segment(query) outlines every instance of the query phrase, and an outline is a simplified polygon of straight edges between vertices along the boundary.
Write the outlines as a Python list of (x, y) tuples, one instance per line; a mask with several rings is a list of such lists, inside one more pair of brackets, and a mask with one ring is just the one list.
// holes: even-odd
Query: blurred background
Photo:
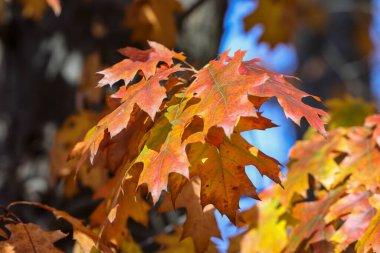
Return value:
[[(333, 98), (357, 97), (380, 106), (380, 0), (192, 0), (61, 0), (62, 12), (57, 17), (44, 0), (0, 0), (0, 204), (4, 205), (17, 200), (40, 201), (67, 211), (75, 216), (86, 219), (96, 205), (91, 198), (91, 182), (83, 182), (80, 189), (74, 184), (68, 187), (68, 181), (63, 179), (70, 174), (65, 168), (66, 157), (71, 148), (100, 117), (105, 103), (104, 94), (111, 91), (94, 89), (100, 76), (95, 73), (121, 60), (122, 56), (117, 53), (117, 49), (127, 46), (147, 48), (147, 40), (157, 41), (174, 50), (185, 52), (190, 63), (199, 68), (222, 52), (229, 49), (231, 53), (239, 49), (247, 50), (247, 59), (261, 58), (264, 66), (274, 71), (299, 77), (303, 81), (297, 83), (301, 89), (325, 100)], [(300, 129), (285, 118), (275, 100), (269, 100), (261, 110), (280, 127), (261, 132), (246, 132), (244, 138), (285, 165), (289, 149), (306, 130), (307, 126), (304, 121)], [(226, 249), (228, 242), (227, 237), (237, 231), (225, 218), (216, 213), (225, 241), (215, 239), (221, 251)], [(149, 250), (149, 236), (153, 235), (165, 225), (165, 221), (154, 221), (148, 232), (137, 226), (135, 234)], [(48, 224), (56, 221), (37, 212), (22, 211), (24, 218)], [(251, 178), (262, 190), (271, 182), (248, 169)], [(247, 208), (255, 203), (252, 199), (242, 199), (241, 206)]]

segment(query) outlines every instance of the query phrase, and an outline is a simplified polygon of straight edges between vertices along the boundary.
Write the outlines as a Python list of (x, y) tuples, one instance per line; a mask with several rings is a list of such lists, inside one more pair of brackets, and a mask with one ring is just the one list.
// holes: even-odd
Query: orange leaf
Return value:
[(194, 114), (200, 116), (204, 121), (204, 134), (206, 135), (209, 129), (214, 126), (222, 127), (228, 137), (230, 137), (237, 122), (240, 117), (257, 115), (252, 103), (248, 100), (248, 94), (251, 94), (251, 90), (255, 85), (259, 85), (263, 83), (267, 80), (267, 75), (264, 74), (255, 76), (251, 75), (242, 75), (238, 72), (245, 53), (242, 51), (237, 51), (232, 59), (228, 57), (227, 52), (222, 53), (219, 60), (213, 60), (196, 74), (196, 78), (186, 92), (186, 96), (190, 97), (194, 96), (201, 99), (196, 108)]
[(260, 83), (249, 89), (250, 94), (261, 97), (276, 97), (279, 103), (283, 109), (287, 117), (293, 120), (296, 124), (300, 125), (301, 118), (304, 116), (311, 126), (318, 130), (322, 135), (326, 135), (326, 131), (324, 127), (324, 123), (320, 117), (321, 116), (328, 117), (327, 113), (320, 109), (314, 108), (302, 102), (302, 98), (310, 96), (320, 102), (320, 97), (312, 96), (296, 88), (285, 79), (290, 77), (272, 72), (257, 64), (258, 59), (252, 59), (252, 60), (243, 62), (239, 68), (240, 73), (247, 75), (259, 76), (263, 74), (267, 75), (265, 82)]
[(172, 58), (176, 58), (180, 55), (168, 49), (162, 45), (156, 42), (148, 41), (151, 49), (145, 50), (141, 50), (134, 48), (128, 47), (120, 50), (121, 53), (129, 58), (122, 61), (116, 64), (109, 68), (97, 73), (104, 75), (104, 76), (99, 82), (99, 87), (104, 86), (108, 84), (112, 86), (115, 83), (120, 80), (124, 80), (126, 86), (134, 78), (137, 72), (142, 71), (146, 79), (147, 79), (154, 75), (156, 71), (157, 66), (159, 62), (163, 62), (172, 67), (173, 63)]
[(75, 153), (81, 152), (83, 156), (90, 150), (90, 159), (93, 161), (101, 142), (104, 138), (106, 129), (110, 134), (111, 138), (120, 133), (123, 129), (127, 127), (134, 109), (136, 105), (150, 116), (152, 121), (159, 110), (161, 104), (164, 98), (166, 98), (166, 89), (160, 85), (160, 81), (166, 80), (172, 73), (184, 70), (177, 65), (169, 69), (159, 69), (157, 73), (148, 79), (143, 78), (141, 81), (131, 86), (125, 87), (121, 87), (117, 93), (113, 94), (112, 98), (121, 98), (122, 104), (109, 114), (102, 118), (94, 128), (89, 131), (83, 143), (81, 143), (72, 151)]
[(185, 127), (192, 118), (191, 108), (190, 106), (186, 111), (187, 99), (179, 104), (170, 106), (164, 116), (155, 125), (148, 134), (148, 139), (144, 148), (136, 159), (136, 163), (140, 162), (145, 164), (140, 176), (138, 185), (146, 183), (151, 194), (155, 204), (158, 200), (162, 190), (167, 190), (169, 174), (175, 172), (188, 178), (189, 174), (189, 164), (185, 149), (187, 144), (191, 142), (200, 141), (202, 137), (196, 138), (189, 137), (185, 142), (182, 142), (182, 136), (185, 130)]

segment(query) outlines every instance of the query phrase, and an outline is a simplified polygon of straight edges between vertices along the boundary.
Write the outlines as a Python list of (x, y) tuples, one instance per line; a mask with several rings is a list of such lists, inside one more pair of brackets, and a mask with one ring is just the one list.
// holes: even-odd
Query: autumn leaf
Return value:
[(239, 208), (239, 201), (242, 196), (257, 198), (256, 189), (248, 177), (245, 172), (245, 166), (250, 165), (256, 166), (260, 173), (267, 176), (276, 182), (280, 183), (279, 173), (280, 175), (279, 163), (274, 159), (269, 157), (248, 143), (237, 133), (232, 134), (231, 139), (227, 138), (221, 130), (221, 144), (217, 147), (208, 143), (198, 143), (190, 145), (188, 152), (189, 159), (191, 164), (191, 175), (198, 175), (201, 179), (201, 199), (202, 207), (212, 203), (221, 213), (226, 215), (235, 224), (235, 220), (236, 212)]
[(144, 148), (136, 159), (135, 163), (143, 163), (144, 165), (143, 169), (140, 175), (138, 185), (145, 184), (147, 185), (153, 199), (153, 203), (157, 202), (162, 191), (167, 189), (169, 174), (174, 172), (182, 175), (187, 178), (189, 177), (189, 166), (190, 164), (186, 155), (186, 147), (188, 143), (202, 140), (202, 136), (196, 136), (188, 139), (184, 142), (182, 142), (182, 136), (185, 130), (185, 126), (189, 123), (193, 116), (192, 111), (192, 107), (186, 108), (188, 100), (183, 100), (181, 103), (170, 106), (164, 115), (147, 134), (149, 136)]
[(372, 115), (366, 118), (364, 125), (366, 126), (374, 129), (373, 131), (372, 138), (376, 144), (380, 147), (380, 115), (376, 114), (377, 115)]
[(116, 82), (123, 79), (126, 85), (130, 83), (138, 72), (142, 71), (144, 77), (148, 79), (156, 73), (157, 66), (159, 62), (165, 62), (169, 67), (173, 65), (173, 58), (185, 59), (182, 55), (174, 52), (168, 49), (157, 42), (149, 41), (149, 45), (152, 49), (145, 50), (141, 50), (134, 48), (128, 47), (120, 50), (121, 53), (129, 58), (122, 61), (116, 64), (109, 68), (97, 73), (104, 75), (104, 76), (99, 82), (99, 87), (104, 86), (108, 84), (111, 86)]
[(328, 190), (337, 183), (341, 169), (335, 159), (346, 150), (346, 142), (342, 137), (344, 133), (343, 129), (339, 129), (328, 134), (326, 139), (316, 134), (309, 140), (300, 141), (295, 144), (291, 150), (289, 155), (292, 160), (290, 164), (291, 169), (287, 175), (287, 180), (284, 184), (285, 191), (282, 195), (282, 203), (285, 205), (289, 205), (294, 194), (298, 194), (306, 197), (306, 192), (309, 187), (309, 176), (312, 176)]
[(45, 231), (39, 226), (35, 224), (31, 223), (23, 224), (25, 223), (19, 223), (15, 224), (9, 224), (5, 225), (11, 234), (9, 238), (5, 241), (0, 241), (0, 251), (4, 253), (23, 252), (33, 252), (40, 253), (47, 252), (58, 253), (63, 252), (55, 247), (53, 244), (58, 241), (66, 237), (67, 235), (58, 230), (54, 231)]
[(94, 249), (99, 249), (106, 253), (110, 253), (114, 252), (106, 245), (98, 240), (98, 236), (88, 228), (83, 225), (82, 221), (78, 220), (67, 213), (46, 205), (34, 202), (19, 201), (21, 202), (13, 202), (9, 207), (17, 205), (29, 205), (38, 207), (46, 210), (50, 212), (58, 219), (62, 219), (66, 221), (72, 225), (73, 229), (73, 237), (79, 244), (82, 249), (86, 253), (90, 253)]
[[(267, 98), (276, 97), (280, 104), (284, 110), (286, 116), (290, 118), (299, 125), (302, 117), (305, 117), (312, 127), (316, 128), (320, 133), (325, 134), (324, 124), (322, 120), (319, 116), (327, 116), (327, 113), (320, 109), (314, 108), (303, 103), (301, 99), (310, 95), (297, 89), (285, 79), (286, 76), (269, 71), (257, 64), (257, 58), (250, 61), (242, 62), (245, 52), (241, 51), (237, 51), (232, 58), (228, 56), (226, 51), (220, 55), (220, 59), (212, 61), (196, 74), (196, 78), (186, 92), (187, 96), (194, 96), (201, 99), (197, 108), (195, 114), (203, 118), (204, 122), (204, 133), (207, 134), (207, 131), (213, 126), (218, 126), (223, 128), (227, 136), (231, 136), (238, 117), (257, 116), (256, 112), (253, 108), (253, 104), (249, 99), (249, 94), (256, 97)], [(311, 96), (317, 100), (320, 101), (319, 97)]]
[(148, 114), (151, 118), (153, 120), (160, 107), (163, 100), (166, 96), (166, 89), (160, 85), (160, 81), (166, 80), (172, 73), (184, 70), (177, 65), (169, 69), (160, 69), (155, 75), (148, 79), (143, 78), (141, 81), (131, 86), (121, 87), (118, 92), (112, 95), (112, 97), (121, 99), (121, 105), (109, 114), (100, 120), (96, 126), (89, 131), (83, 143), (80, 143), (74, 148), (73, 153), (81, 153), (84, 158), (89, 151), (90, 153), (90, 160), (93, 161), (102, 140), (104, 139), (106, 129), (109, 133), (111, 138), (118, 134), (127, 127), (134, 109), (137, 106)]
[(324, 217), (327, 213), (332, 204), (336, 202), (344, 193), (344, 188), (341, 187), (333, 190), (327, 194), (319, 200), (311, 202), (306, 202), (298, 204), (292, 209), (293, 217), (299, 220), (300, 222), (293, 230), (289, 237), (288, 243), (284, 249), (284, 253), (290, 253), (295, 252), (304, 240), (313, 239), (310, 237), (317, 235), (322, 231), (326, 229), (326, 224), (324, 221)]
[(302, 99), (306, 97), (311, 97), (318, 101), (321, 101), (319, 97), (308, 94), (294, 87), (287, 79), (294, 77), (284, 75), (272, 72), (259, 65), (258, 66), (259, 59), (254, 59), (242, 62), (242, 63), (239, 69), (240, 74), (258, 76), (265, 74), (267, 77), (265, 82), (260, 83), (249, 89), (250, 94), (260, 97), (268, 97), (266, 98), (276, 97), (279, 103), (284, 111), (285, 115), (299, 125), (303, 116), (307, 120), (312, 127), (319, 131), (322, 135), (326, 135), (326, 131), (324, 127), (324, 123), (320, 116), (324, 117), (328, 117), (328, 114), (324, 111), (320, 109), (311, 107), (303, 102)]
[(256, 208), (257, 214), (256, 220), (256, 224), (246, 232), (243, 235), (240, 240), (240, 245), (241, 253), (252, 253), (256, 252), (269, 253), (280, 253), (286, 245), (287, 241), (286, 220), (281, 220), (281, 216), (285, 213), (285, 209), (278, 204), (280, 204), (277, 200), (273, 199), (265, 199), (267, 200), (258, 203)]
[(183, 227), (183, 232), (181, 238), (182, 239), (190, 237), (193, 241), (195, 246), (196, 252), (203, 252), (208, 249), (211, 236), (212, 237), (220, 237), (220, 233), (216, 221), (214, 213), (214, 206), (209, 205), (204, 208), (201, 206), (200, 199), (201, 190), (200, 179), (196, 177), (194, 177), (183, 186), (181, 192), (175, 202), (174, 208), (172, 205), (170, 194), (166, 194), (166, 205), (160, 208), (159, 212), (166, 212), (174, 209), (175, 208), (186, 208), (186, 221)]
[(378, 208), (376, 213), (377, 214), (373, 217), (365, 233), (364, 234), (357, 243), (355, 247), (355, 251), (362, 253), (366, 253), (370, 251), (372, 248), (373, 252), (380, 252), (380, 212)]
[(194, 96), (201, 99), (194, 110), (194, 114), (200, 116), (204, 122), (204, 127), (203, 131), (206, 136), (209, 129), (214, 126), (222, 127), (227, 136), (230, 137), (239, 118), (239, 117), (256, 116), (257, 114), (253, 107), (253, 105), (249, 100), (248, 95), (252, 94), (251, 89), (255, 86), (264, 83), (268, 78), (266, 74), (258, 75), (243, 75), (239, 74), (239, 69), (241, 65), (245, 52), (241, 51), (237, 51), (232, 58), (228, 57), (227, 52), (222, 53), (219, 60), (213, 60), (196, 74), (196, 79), (186, 91), (186, 96), (190, 97)]
[(103, 68), (101, 60), (101, 56), (99, 52), (94, 52), (86, 56), (84, 63), (80, 82), (78, 90), (78, 96), (80, 100), (79, 103), (79, 108), (83, 108), (86, 102), (97, 105), (101, 103), (103, 99), (104, 95), (103, 89), (94, 89), (94, 85), (101, 79), (99, 75), (95, 75), (93, 74)]
[(101, 231), (100, 236), (103, 241), (108, 241), (119, 246), (128, 241), (133, 242), (132, 238), (126, 226), (127, 222), (130, 218), (148, 227), (148, 213), (151, 208), (149, 204), (141, 197), (139, 192), (136, 192), (136, 183), (130, 180), (124, 182), (122, 191), (117, 198), (117, 203), (115, 206), (111, 206), (108, 201), (108, 197), (112, 194), (112, 189), (115, 188), (116, 178), (110, 181), (94, 195), (94, 198), (103, 198), (105, 199), (92, 214), (90, 218), (92, 226), (101, 226)]
[(278, 126), (271, 121), (271, 120), (266, 118), (262, 116), (262, 114), (263, 113), (257, 112), (257, 117), (240, 117), (240, 118), (237, 124), (234, 129), (234, 131), (238, 132), (238, 133), (246, 131), (255, 130), (265, 130), (273, 127), (277, 127)]
[(378, 165), (380, 162), (380, 152), (377, 147), (376, 143), (373, 138), (373, 130), (366, 128), (352, 128), (346, 133), (348, 145), (347, 153), (349, 153), (341, 163), (341, 169), (339, 173), (339, 177), (340, 181), (350, 175), (349, 182), (350, 188), (354, 189), (359, 187), (363, 187), (371, 192), (376, 192), (378, 187), (378, 183), (380, 179), (380, 168)]
[(330, 240), (335, 243), (335, 252), (341, 252), (347, 248), (350, 244), (362, 238), (376, 212), (375, 208), (372, 208), (369, 202), (369, 192), (358, 192), (345, 196), (339, 200), (331, 206), (329, 211), (325, 218), (326, 224), (341, 216), (344, 221), (343, 225), (333, 234)]
[[(91, 225), (100, 230), (95, 242), (94, 234), (82, 227), (75, 229), (75, 237), (86, 252), (91, 251), (94, 246), (101, 250), (120, 249), (138, 250), (126, 225), (129, 217), (147, 225), (147, 212), (149, 208), (143, 200), (139, 198), (141, 192), (152, 198), (155, 205), (163, 192), (165, 205), (159, 208), (167, 211), (176, 208), (185, 208), (187, 213), (182, 238), (192, 237), (192, 241), (182, 241), (165, 250), (181, 250), (192, 245), (196, 252), (215, 251), (209, 244), (210, 237), (219, 236), (214, 214), (214, 207), (235, 223), (240, 198), (244, 196), (257, 198), (255, 187), (245, 173), (245, 166), (252, 165), (263, 175), (281, 185), (280, 164), (243, 139), (240, 134), (244, 131), (263, 130), (276, 126), (260, 112), (261, 105), (272, 97), (276, 97), (288, 117), (299, 124), (303, 117), (321, 133), (325, 134), (322, 117), (327, 115), (324, 111), (304, 104), (301, 99), (310, 95), (297, 89), (287, 80), (291, 77), (272, 72), (260, 66), (256, 60), (242, 61), (246, 52), (238, 51), (231, 58), (226, 51), (199, 71), (190, 66), (193, 77), (184, 75), (173, 77), (175, 73), (187, 70), (179, 65), (173, 66), (176, 59), (187, 65), (182, 54), (178, 54), (158, 44), (150, 42), (152, 48), (147, 50), (126, 48), (119, 50), (127, 59), (102, 72), (104, 76), (99, 85), (113, 84), (122, 79), (127, 84), (111, 95), (113, 111), (101, 119), (87, 134), (84, 140), (76, 145), (71, 155), (79, 165), (89, 158), (94, 167), (99, 166), (107, 169), (110, 173), (106, 178), (113, 177), (97, 195), (105, 199), (91, 217)], [(331, 154), (328, 161), (338, 163), (337, 159), (341, 152), (350, 153), (337, 144), (325, 145), (321, 136), (318, 144), (309, 142), (305, 152), (315, 153), (320, 146), (325, 148), (321, 154)], [(302, 178), (315, 170), (322, 155), (317, 155), (312, 159), (302, 160), (302, 154), (293, 154), (300, 167), (316, 164), (314, 169), (298, 173)], [(336, 169), (326, 168), (326, 173), (315, 177), (328, 191), (337, 185), (327, 179), (327, 175), (334, 174)], [(311, 234), (314, 238), (308, 241), (312, 247), (323, 247), (324, 237)], [(285, 223), (278, 218), (272, 220), (270, 227), (283, 228)], [(307, 190), (306, 184), (292, 193), (301, 193)], [(250, 230), (250, 236), (261, 240), (261, 236)], [(261, 223), (260, 228), (268, 235), (270, 230)], [(263, 248), (272, 249), (265, 242)], [(346, 176), (353, 172), (347, 170)]]

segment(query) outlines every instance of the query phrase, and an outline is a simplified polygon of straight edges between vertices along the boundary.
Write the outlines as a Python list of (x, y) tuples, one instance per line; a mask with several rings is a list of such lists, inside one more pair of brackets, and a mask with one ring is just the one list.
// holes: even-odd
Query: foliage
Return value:
[[(285, 190), (275, 186), (267, 190), (260, 195), (261, 201), (258, 205), (247, 211), (240, 214), (240, 225), (249, 228), (239, 237), (243, 238), (238, 242), (242, 252), (264, 252), (263, 249), (268, 249), (272, 252), (380, 252), (379, 205), (379, 164), (380, 152), (379, 131), (380, 115), (374, 115), (366, 118), (364, 125), (350, 128), (338, 128), (329, 132), (326, 139), (316, 134), (296, 143), (290, 153), (291, 162), (289, 166), (289, 172), (284, 186)], [(269, 231), (276, 237), (259, 237), (256, 235), (264, 235)], [(268, 222), (261, 222), (268, 214), (272, 214)], [(269, 247), (274, 244), (279, 246), (275, 249)]]
[[(144, 43), (148, 40), (156, 40), (163, 44), (148, 42), (150, 49), (144, 50), (128, 47), (118, 51), (126, 58), (112, 67), (99, 72), (102, 76), (97, 87), (105, 87), (113, 95), (105, 97), (108, 105), (99, 113), (90, 112), (78, 106), (79, 112), (68, 118), (56, 135), (55, 144), (51, 152), (51, 168), (52, 182), (64, 181), (64, 194), (70, 198), (86, 186), (93, 191), (93, 200), (100, 201), (87, 221), (83, 222), (67, 213), (39, 203), (16, 202), (2, 209), (0, 235), (0, 252), (60, 252), (53, 244), (67, 235), (59, 231), (48, 231), (35, 224), (22, 222), (13, 212), (15, 206), (30, 205), (50, 211), (57, 219), (62, 219), (72, 225), (72, 237), (76, 242), (73, 252), (142, 252), (130, 229), (130, 220), (147, 227), (151, 225), (152, 216), (181, 209), (187, 214), (184, 224), (172, 226), (170, 232), (154, 237), (162, 252), (217, 252), (209, 238), (220, 236), (214, 214), (216, 209), (234, 224), (247, 230), (231, 240), (230, 252), (356, 252), (380, 251), (380, 218), (377, 163), (380, 140), (378, 125), (380, 120), (378, 115), (368, 117), (362, 127), (350, 127), (362, 124), (367, 116), (374, 113), (374, 108), (350, 97), (343, 102), (333, 100), (326, 103), (331, 110), (330, 133), (325, 131), (322, 118), (328, 116), (324, 111), (305, 104), (303, 98), (310, 96), (291, 85), (295, 78), (271, 72), (261, 66), (258, 59), (244, 61), (245, 52), (239, 51), (232, 56), (225, 52), (198, 71), (187, 62), (184, 54), (168, 50), (176, 45), (177, 28), (176, 19), (181, 20), (180, 15), (188, 15), (176, 0), (145, 0), (134, 1), (125, 8), (124, 25), (134, 42)], [(301, 23), (318, 33), (325, 29), (326, 11), (318, 2), (301, 0), (260, 0), (256, 10), (245, 18), (246, 31), (260, 23), (264, 30), (261, 39), (273, 47), (280, 43), (290, 43)], [(292, 150), (288, 178), (283, 182), (279, 163), (240, 137), (243, 131), (262, 130), (277, 126), (261, 114), (261, 105), (273, 96), (277, 99), (286, 116), (299, 125), (303, 118), (323, 136), (310, 132)], [(60, 0), (15, 0), (23, 17), (37, 21), (43, 19), (49, 5), (56, 16), (61, 13)], [(80, 95), (93, 102), (101, 102), (102, 90), (88, 92), (89, 88), (97, 81), (93, 74), (101, 66), (100, 53), (87, 55)], [(262, 174), (278, 184), (259, 194), (245, 172), (246, 165), (253, 165)], [(361, 52), (367, 56), (371, 47), (367, 29), (356, 31)], [(239, 213), (239, 201), (242, 195), (263, 200), (250, 210)], [(91, 32), (98, 40), (108, 32), (101, 22), (94, 22)], [(8, 4), (0, 0), (0, 23), (4, 18), (4, 6)], [(370, 22), (364, 22), (367, 28)]]
[[(70, 155), (71, 165), (64, 167), (64, 172), (57, 170), (55, 175), (74, 175), (83, 183), (90, 174), (81, 171), (98, 171), (95, 176), (103, 175), (101, 180), (92, 181), (91, 187), (95, 190), (94, 199), (104, 199), (91, 215), (89, 229), (76, 219), (65, 213), (40, 204), (32, 204), (51, 211), (58, 218), (62, 218), (73, 225), (75, 239), (85, 253), (97, 249), (107, 252), (136, 246), (126, 224), (130, 218), (144, 225), (148, 226), (148, 210), (161, 201), (160, 213), (184, 207), (187, 215), (181, 238), (190, 237), (196, 252), (211, 250), (209, 244), (210, 237), (219, 236), (214, 215), (215, 208), (236, 224), (236, 214), (239, 208), (239, 200), (242, 196), (257, 197), (255, 188), (244, 171), (246, 165), (254, 165), (262, 175), (267, 176), (277, 183), (281, 183), (280, 166), (278, 162), (244, 140), (239, 133), (250, 130), (264, 130), (275, 125), (261, 114), (260, 107), (269, 98), (276, 97), (288, 117), (298, 124), (303, 117), (322, 134), (326, 134), (321, 116), (328, 116), (324, 111), (304, 104), (302, 98), (311, 96), (297, 89), (288, 81), (291, 77), (271, 72), (259, 65), (258, 60), (242, 61), (246, 52), (238, 51), (231, 57), (225, 52), (198, 71), (186, 62), (183, 54), (174, 52), (155, 42), (149, 42), (151, 49), (143, 50), (127, 47), (119, 51), (128, 58), (99, 73), (103, 75), (98, 86), (120, 86), (111, 97), (109, 113), (88, 131), (83, 141), (77, 143)], [(93, 122), (94, 117), (83, 112), (68, 122), (69, 130), (79, 139), (83, 134), (82, 125), (74, 121)]]

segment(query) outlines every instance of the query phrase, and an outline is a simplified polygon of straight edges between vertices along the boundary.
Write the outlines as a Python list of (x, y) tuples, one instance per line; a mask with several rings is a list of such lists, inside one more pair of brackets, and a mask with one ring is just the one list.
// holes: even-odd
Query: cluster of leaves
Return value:
[[(245, 232), (232, 240), (231, 253), (237, 248), (244, 252), (380, 252), (380, 197), (379, 193), (380, 173), (380, 137), (379, 133), (380, 115), (374, 115), (366, 118), (364, 126), (345, 128), (337, 128), (329, 132), (326, 139), (317, 134), (309, 135), (305, 140), (297, 142), (290, 152), (291, 161), (284, 189), (274, 186), (259, 195), (262, 200), (258, 205), (247, 211), (240, 214), (239, 218), (240, 226), (248, 228)], [(349, 97), (348, 101), (359, 106), (358, 102)], [(337, 100), (333, 104), (337, 105)]]
[[(104, 199), (91, 215), (88, 229), (81, 222), (65, 213), (43, 205), (35, 204), (52, 212), (58, 218), (62, 218), (73, 225), (74, 238), (85, 253), (98, 248), (103, 252), (113, 252), (117, 249), (127, 252), (138, 249), (126, 224), (130, 218), (146, 226), (149, 222), (148, 211), (160, 201), (158, 212), (165, 212), (179, 208), (185, 208), (187, 217), (182, 229), (182, 238), (191, 237), (178, 244), (166, 243), (168, 252), (173, 249), (190, 246), (197, 252), (213, 251), (208, 241), (219, 234), (214, 215), (215, 208), (235, 224), (241, 196), (257, 198), (256, 189), (245, 173), (245, 166), (254, 165), (259, 172), (277, 183), (281, 183), (280, 163), (244, 140), (239, 133), (251, 130), (263, 130), (276, 126), (260, 112), (261, 104), (275, 96), (288, 118), (299, 124), (303, 117), (322, 134), (326, 134), (321, 116), (327, 115), (324, 111), (304, 104), (302, 99), (310, 95), (297, 89), (287, 80), (293, 78), (272, 72), (260, 66), (257, 59), (243, 61), (245, 52), (239, 50), (231, 57), (225, 52), (198, 71), (186, 62), (183, 54), (174, 52), (155, 42), (149, 42), (150, 49), (144, 50), (128, 47), (120, 50), (126, 59), (99, 73), (104, 76), (99, 82), (99, 87), (124, 82), (109, 98), (109, 111), (87, 133), (83, 141), (78, 142), (70, 154), (70, 162), (61, 167), (62, 157), (72, 143), (62, 136), (72, 132), (73, 140), (83, 135), (83, 122), (91, 125), (95, 118), (84, 112), (70, 119), (57, 136), (58, 147), (53, 153), (60, 157), (55, 165), (55, 175), (76, 177), (84, 184), (94, 189), (94, 199)], [(91, 173), (101, 180), (88, 180)], [(66, 187), (73, 186), (69, 182)]]

